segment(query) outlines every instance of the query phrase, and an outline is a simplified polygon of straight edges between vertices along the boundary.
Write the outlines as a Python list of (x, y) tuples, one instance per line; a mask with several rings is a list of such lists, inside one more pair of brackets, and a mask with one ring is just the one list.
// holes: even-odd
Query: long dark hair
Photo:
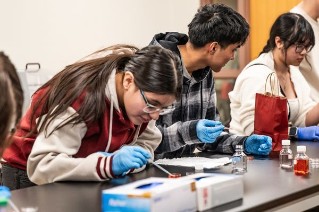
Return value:
[(8, 76), (11, 82), (14, 94), (15, 102), (16, 100), (16, 105), (15, 109), (16, 117), (15, 123), (17, 124), (19, 121), (22, 115), (22, 109), (24, 100), (24, 96), (22, 86), (17, 72), (15, 67), (9, 58), (4, 52), (0, 52), (0, 67), (1, 71), (3, 71), (8, 74)]
[(20, 83), (18, 75), (14, 66), (7, 55), (0, 51), (0, 88), (1, 92), (0, 107), (0, 140), (0, 158), (3, 151), (9, 143), (10, 139), (9, 140), (8, 134), (11, 129), (9, 129), (10, 125), (17, 124), (22, 114), (23, 96), (23, 92), (22, 87)]
[[(145, 91), (160, 94), (171, 94), (178, 98), (180, 97), (181, 87), (181, 74), (178, 70), (178, 58), (170, 51), (157, 46), (149, 46), (139, 50), (136, 47), (128, 45), (115, 45), (96, 52), (91, 55), (105, 54), (104, 56), (93, 59), (89, 57), (84, 60), (80, 61), (68, 66), (46, 83), (40, 89), (48, 89), (42, 97), (38, 101), (34, 103), (34, 108), (31, 114), (31, 121), (35, 121), (35, 112), (41, 107), (41, 115), (47, 114), (44, 116), (40, 116), (37, 122), (37, 128), (40, 132), (44, 130), (47, 131), (48, 126), (57, 116), (63, 112), (85, 91), (85, 97), (83, 103), (77, 112), (78, 116), (74, 115), (64, 121), (50, 133), (70, 123), (77, 124), (83, 121), (89, 123), (98, 120), (104, 112), (106, 107), (105, 97), (105, 89), (110, 75), (115, 68), (117, 72), (126, 71), (131, 71), (134, 76), (134, 81), (139, 88)], [(35, 131), (34, 128), (31, 133)]]
[(260, 54), (268, 52), (272, 50), (276, 47), (275, 40), (276, 36), (280, 37), (284, 44), (284, 48), (285, 52), (291, 46), (297, 43), (306, 43), (307, 46), (315, 46), (315, 39), (313, 30), (311, 26), (307, 20), (299, 14), (293, 13), (284, 13), (277, 18), (271, 28), (269, 36), (267, 43), (263, 49)]
[(207, 4), (198, 10), (190, 24), (188, 26), (189, 30), (188, 33), (190, 41), (195, 47), (199, 48), (205, 45), (210, 42), (217, 42), (224, 48), (231, 44), (239, 43), (239, 45), (243, 45), (245, 42), (249, 34), (249, 26), (247, 22), (244, 17), (237, 12), (231, 8), (223, 4)]

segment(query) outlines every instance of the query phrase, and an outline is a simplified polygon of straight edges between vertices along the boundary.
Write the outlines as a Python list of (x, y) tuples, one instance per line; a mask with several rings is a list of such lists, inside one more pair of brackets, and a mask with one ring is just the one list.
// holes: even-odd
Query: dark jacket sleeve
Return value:
[(244, 142), (247, 138), (247, 136), (239, 136), (232, 134), (224, 132), (222, 132), (222, 134), (217, 138), (215, 142), (210, 144), (208, 143), (207, 143), (201, 147), (198, 148), (202, 150), (202, 151), (206, 151), (219, 153), (232, 154), (235, 152), (236, 146), (237, 145), (244, 145)]

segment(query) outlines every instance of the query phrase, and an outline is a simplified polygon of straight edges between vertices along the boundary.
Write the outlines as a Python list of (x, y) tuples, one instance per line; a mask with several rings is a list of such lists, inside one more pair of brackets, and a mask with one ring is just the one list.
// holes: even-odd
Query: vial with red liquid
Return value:
[(297, 175), (308, 175), (309, 173), (309, 158), (306, 154), (306, 146), (297, 146), (297, 153), (294, 160), (294, 173)]

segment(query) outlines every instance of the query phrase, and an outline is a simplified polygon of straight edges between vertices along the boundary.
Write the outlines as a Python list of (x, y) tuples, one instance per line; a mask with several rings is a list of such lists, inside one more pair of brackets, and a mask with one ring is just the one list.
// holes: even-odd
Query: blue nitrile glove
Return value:
[(147, 164), (149, 158), (150, 159), (151, 158), (151, 154), (145, 149), (139, 146), (123, 146), (119, 151), (114, 154), (113, 159), (112, 166), (113, 174), (117, 176), (127, 172), (131, 169), (135, 169), (140, 168), (145, 165)]
[(272, 148), (272, 141), (271, 137), (262, 135), (258, 135), (254, 134), (250, 136), (249, 136), (244, 143), (244, 149), (247, 153), (259, 155), (267, 155), (271, 152)]
[(317, 126), (309, 126), (311, 127), (307, 127), (299, 128), (298, 126), (297, 134), (298, 140), (314, 140), (319, 141), (319, 127)]
[(221, 133), (224, 129), (224, 127), (221, 122), (217, 121), (208, 120), (206, 119), (201, 119), (203, 120), (199, 120), (196, 126), (196, 131), (198, 139), (202, 142), (207, 143), (213, 143), (216, 139)]

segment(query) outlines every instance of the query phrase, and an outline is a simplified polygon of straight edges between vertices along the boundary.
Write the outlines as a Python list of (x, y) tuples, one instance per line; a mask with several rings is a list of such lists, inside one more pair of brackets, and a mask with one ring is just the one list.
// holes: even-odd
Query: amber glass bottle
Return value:
[(306, 146), (297, 146), (297, 153), (294, 160), (294, 173), (297, 175), (308, 175), (309, 173), (309, 158), (306, 154)]

